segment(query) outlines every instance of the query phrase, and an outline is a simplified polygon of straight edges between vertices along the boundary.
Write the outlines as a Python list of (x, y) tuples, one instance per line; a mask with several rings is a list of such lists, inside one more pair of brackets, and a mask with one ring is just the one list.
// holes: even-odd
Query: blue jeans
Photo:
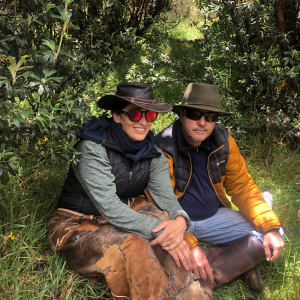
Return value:
[[(190, 232), (197, 238), (199, 242), (226, 245), (246, 235), (253, 235), (262, 245), (263, 243), (264, 234), (256, 230), (246, 219), (239, 211), (235, 211), (225, 207), (221, 207), (215, 215), (207, 219), (198, 221), (192, 221), (192, 226)], [(284, 233), (282, 228), (281, 227), (278, 233), (284, 241)]]

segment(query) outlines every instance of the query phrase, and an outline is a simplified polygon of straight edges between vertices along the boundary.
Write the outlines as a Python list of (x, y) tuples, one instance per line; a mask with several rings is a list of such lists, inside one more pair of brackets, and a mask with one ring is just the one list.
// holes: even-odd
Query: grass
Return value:
[[(59, 169), (51, 165), (41, 165), (34, 168), (23, 168), (18, 176), (11, 177), (7, 186), (0, 185), (0, 267), (1, 271), (0, 284), (0, 299), (107, 299), (111, 298), (109, 290), (104, 281), (100, 280), (93, 284), (89, 279), (79, 275), (68, 267), (60, 256), (48, 256), (43, 252), (49, 249), (47, 242), (47, 223), (54, 213), (57, 200), (66, 175), (67, 167)], [(245, 284), (239, 279), (222, 287), (214, 293), (216, 299), (279, 299), (297, 299), (300, 292), (300, 224), (299, 218), (300, 204), (299, 194), (300, 190), (300, 152), (293, 151), (275, 146), (258, 145), (259, 151), (254, 152), (248, 151), (243, 153), (250, 173), (259, 187), (267, 184), (272, 187), (274, 198), (274, 210), (279, 217), (285, 230), (286, 235), (285, 248), (279, 259), (273, 263), (264, 263), (260, 265), (265, 287), (263, 294), (259, 295), (250, 292)], [(168, 122), (173, 121), (167, 114), (166, 119), (162, 118), (161, 122)], [(157, 123), (158, 127), (167, 125), (164, 123)]]
[[(49, 164), (36, 166), (29, 165), (21, 167), (19, 175), (11, 177), (7, 186), (0, 185), (0, 299), (6, 300), (17, 299), (109, 299), (111, 296), (108, 288), (103, 280), (94, 283), (70, 269), (58, 255), (47, 256), (45, 251), (49, 249), (47, 241), (47, 223), (53, 214), (67, 171), (66, 164), (61, 170)], [(285, 248), (279, 259), (273, 263), (262, 263), (260, 267), (264, 282), (264, 292), (260, 295), (250, 292), (245, 283), (238, 279), (222, 287), (214, 293), (216, 299), (243, 299), (247, 300), (260, 299), (299, 299), (300, 289), (300, 157), (300, 151), (292, 151), (279, 145), (271, 144), (267, 145), (256, 142), (252, 145), (240, 144), (244, 156), (250, 173), (260, 188), (265, 185), (271, 186), (274, 197), (274, 209), (282, 223), (286, 234)], [(189, 26), (189, 21), (185, 21), (158, 41), (153, 33), (152, 44), (148, 42), (143, 53), (128, 53), (125, 62), (116, 66), (107, 81), (113, 86), (122, 81), (127, 81), (126, 76), (132, 76), (132, 80), (142, 78), (144, 82), (150, 82), (154, 85), (156, 99), (172, 103), (181, 101), (182, 93), (186, 86), (182, 82), (187, 83), (202, 77), (204, 66), (203, 55), (193, 39), (198, 38), (195, 28)], [(153, 126), (154, 133), (158, 132), (176, 119), (172, 113), (161, 114)], [(178, 74), (188, 74), (186, 81), (183, 77), (181, 82), (176, 81)]]

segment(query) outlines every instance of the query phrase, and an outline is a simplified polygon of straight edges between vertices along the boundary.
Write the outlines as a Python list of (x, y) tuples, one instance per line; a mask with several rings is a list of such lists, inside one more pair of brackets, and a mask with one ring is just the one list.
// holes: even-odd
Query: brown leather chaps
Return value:
[[(137, 235), (123, 231), (107, 223), (104, 218), (91, 215), (85, 215), (65, 209), (58, 209), (54, 216), (49, 223), (49, 241), (52, 248), (60, 253), (71, 267), (81, 274), (88, 276), (104, 276), (107, 284), (111, 290), (114, 299), (148, 300), (168, 299), (193, 300), (208, 299), (206, 292), (192, 272), (177, 267), (172, 257), (158, 245), (151, 247), (149, 241)], [(168, 220), (168, 215), (146, 201), (136, 201), (132, 208), (140, 213), (150, 215), (163, 221)]]

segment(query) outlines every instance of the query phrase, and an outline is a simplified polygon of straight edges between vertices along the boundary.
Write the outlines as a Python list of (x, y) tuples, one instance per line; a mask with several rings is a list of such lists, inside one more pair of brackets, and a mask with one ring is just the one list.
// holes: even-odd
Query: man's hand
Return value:
[(194, 274), (199, 278), (200, 278), (204, 281), (208, 280), (213, 281), (214, 279), (213, 275), (212, 270), (204, 253), (199, 246), (196, 246), (191, 249), (190, 259), (191, 257), (191, 269)]
[(166, 251), (173, 257), (173, 258), (177, 266), (180, 267), (181, 265), (181, 263), (185, 270), (189, 270), (191, 267), (190, 255), (190, 251), (189, 247), (185, 241), (186, 240), (182, 240), (181, 242), (175, 249)]
[(159, 244), (163, 247), (163, 249), (167, 251), (172, 250), (179, 246), (183, 239), (184, 233), (187, 227), (186, 221), (184, 217), (180, 216), (178, 216), (173, 220), (165, 221), (160, 224), (155, 228), (151, 231), (154, 232), (158, 232), (163, 229), (164, 229), (162, 233), (154, 240), (149, 244), (152, 246)]
[[(265, 250), (266, 260), (269, 261), (275, 261), (279, 256), (283, 249), (284, 245), (284, 243), (278, 233), (274, 232), (270, 232), (264, 235), (263, 245)], [(273, 252), (271, 256), (271, 248)]]

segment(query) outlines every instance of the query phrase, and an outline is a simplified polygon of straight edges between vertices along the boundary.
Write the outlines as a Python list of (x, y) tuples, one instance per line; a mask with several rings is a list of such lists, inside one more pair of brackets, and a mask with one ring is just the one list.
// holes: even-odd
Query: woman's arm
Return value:
[(162, 154), (159, 157), (153, 158), (150, 167), (150, 175), (146, 190), (150, 194), (157, 205), (161, 210), (167, 211), (171, 220), (175, 220), (176, 216), (181, 216), (185, 218), (187, 227), (185, 231), (189, 231), (191, 225), (190, 220), (187, 214), (181, 207), (174, 193), (172, 185), (170, 180), (169, 167), (167, 160), (161, 149), (156, 146), (155, 145), (156, 149)]
[[(163, 230), (160, 236), (150, 243), (152, 245), (159, 244), (163, 246), (166, 251), (175, 249), (181, 242), (185, 231), (189, 230), (190, 222), (189, 217), (181, 207), (177, 199), (174, 194), (169, 174), (169, 166), (165, 156), (162, 154), (161, 156), (153, 159), (152, 160), (150, 168), (150, 177), (146, 189), (160, 209), (167, 211), (171, 220), (163, 222), (154, 229), (153, 232), (159, 232)], [(162, 153), (160, 149), (156, 149)]]
[(162, 222), (157, 219), (147, 215), (136, 212), (120, 201), (119, 197), (116, 194), (116, 187), (114, 181), (115, 177), (112, 173), (112, 169), (105, 149), (102, 145), (90, 141), (84, 140), (78, 144), (77, 151), (81, 152), (80, 162), (76, 166), (72, 165), (76, 176), (82, 185), (91, 200), (97, 209), (108, 222), (119, 228), (132, 233), (137, 234), (147, 239), (152, 239), (158, 236), (156, 234), (151, 231)]

